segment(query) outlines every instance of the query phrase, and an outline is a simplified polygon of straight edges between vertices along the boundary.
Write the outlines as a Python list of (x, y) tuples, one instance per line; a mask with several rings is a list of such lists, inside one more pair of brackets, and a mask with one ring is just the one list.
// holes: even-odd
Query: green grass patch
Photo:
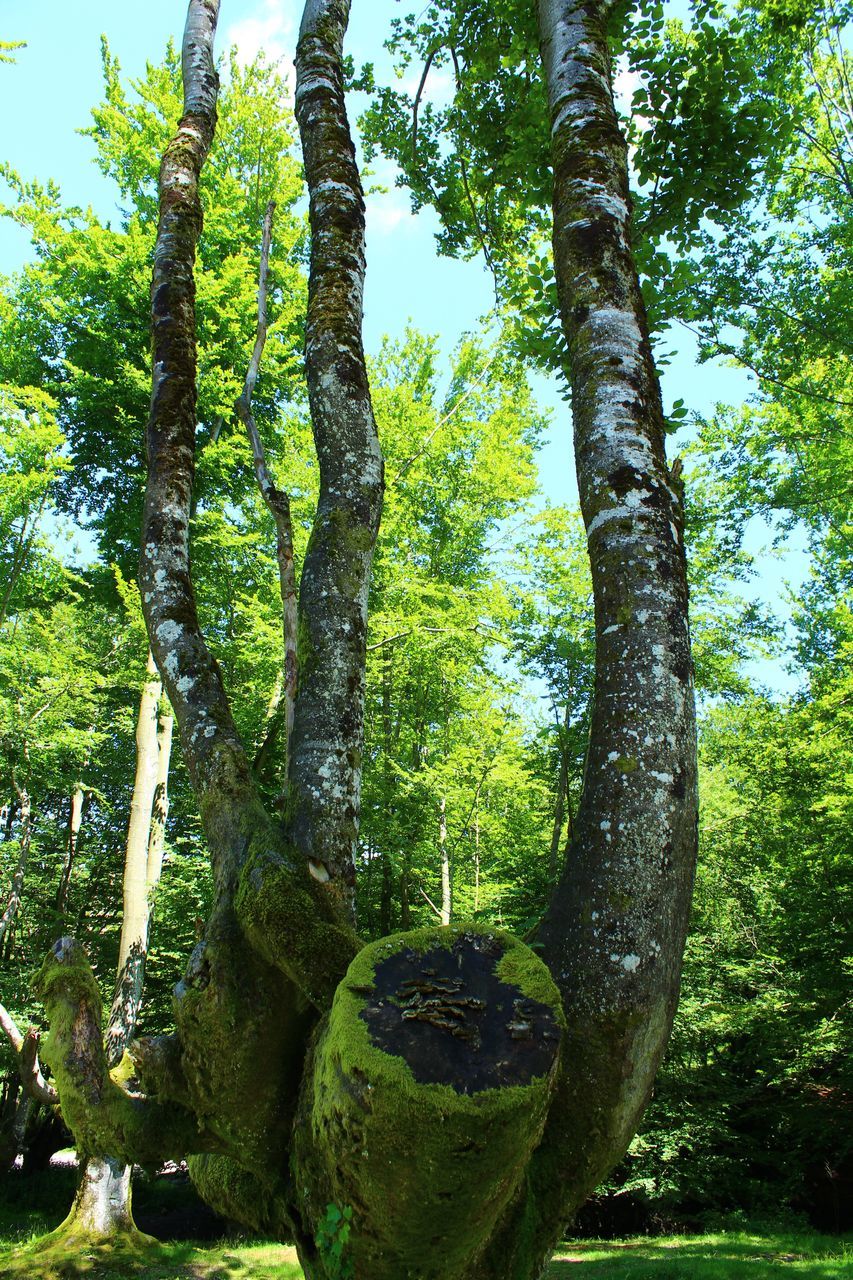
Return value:
[(808, 1233), (763, 1231), (754, 1233), (746, 1231), (716, 1233), (699, 1236), (644, 1237), (623, 1241), (593, 1241), (568, 1243), (557, 1252), (548, 1273), (548, 1280), (725, 1280), (773, 1280), (784, 1275), (794, 1280), (837, 1280), (853, 1276), (853, 1239)]
[[(794, 1280), (838, 1280), (853, 1276), (853, 1239), (806, 1233), (762, 1231), (754, 1233), (746, 1231), (614, 1241), (568, 1242), (557, 1251), (548, 1273), (548, 1280), (774, 1280), (785, 1275)], [(154, 1244), (135, 1252), (93, 1249), (62, 1254), (43, 1237), (9, 1249), (8, 1238), (0, 1243), (0, 1275), (6, 1280), (239, 1280), (303, 1280), (294, 1249), (276, 1244), (224, 1240), (205, 1248), (188, 1243)]]
[(239, 1280), (302, 1280), (303, 1275), (293, 1248), (276, 1244), (221, 1242), (210, 1248), (201, 1248), (188, 1243), (155, 1244), (133, 1251), (99, 1248), (70, 1252), (50, 1247), (44, 1240), (36, 1240), (14, 1250), (0, 1250), (0, 1275), (6, 1280)]

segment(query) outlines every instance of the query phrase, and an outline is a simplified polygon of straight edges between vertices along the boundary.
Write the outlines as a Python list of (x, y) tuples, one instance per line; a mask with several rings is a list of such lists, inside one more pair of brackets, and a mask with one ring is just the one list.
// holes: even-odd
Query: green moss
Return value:
[(615, 762), (615, 766), (621, 772), (625, 774), (630, 774), (637, 770), (638, 766), (636, 758), (620, 755)]
[(119, 1063), (111, 1069), (110, 1076), (114, 1083), (120, 1087), (126, 1086), (130, 1080), (134, 1078), (136, 1074), (136, 1068), (127, 1050), (125, 1050)]
[(311, 1002), (321, 1010), (329, 1008), (339, 982), (359, 945), (355, 935), (333, 916), (333, 905), (327, 892), (311, 877), (305, 862), (267, 822), (253, 839), (235, 900), (235, 907), (240, 923), (254, 947), (269, 963), (287, 974)]
[[(526, 947), (514, 946), (506, 951), (496, 967), (497, 976), (504, 982), (519, 988), (526, 997), (546, 1005), (553, 1009), (559, 1025), (562, 1031), (566, 1025), (559, 992), (549, 970), (533, 951)], [(510, 936), (502, 933), (497, 935), (501, 938)]]
[(215, 1155), (190, 1156), (188, 1167), (193, 1184), (205, 1202), (227, 1221), (239, 1223), (261, 1234), (284, 1240), (293, 1238), (281, 1186), (268, 1178), (263, 1180), (228, 1157)]
[(350, 1248), (355, 1276), (381, 1280), (454, 1280), (466, 1276), (471, 1257), (486, 1239), (517, 1188), (542, 1129), (551, 1095), (553, 1072), (518, 1085), (461, 1094), (450, 1084), (418, 1083), (405, 1059), (385, 1052), (374, 1043), (361, 1013), (372, 988), (377, 964), (404, 948), (423, 954), (440, 946), (450, 948), (464, 937), (496, 937), (505, 951), (496, 970), (501, 981), (513, 984), (525, 997), (547, 1003), (563, 1026), (559, 997), (546, 968), (530, 949), (509, 935), (473, 926), (397, 934), (363, 949), (355, 958), (337, 992), (331, 1014), (318, 1042), (304, 1125), (298, 1126), (295, 1165), (296, 1193), (316, 1231), (329, 1204), (353, 1206)]

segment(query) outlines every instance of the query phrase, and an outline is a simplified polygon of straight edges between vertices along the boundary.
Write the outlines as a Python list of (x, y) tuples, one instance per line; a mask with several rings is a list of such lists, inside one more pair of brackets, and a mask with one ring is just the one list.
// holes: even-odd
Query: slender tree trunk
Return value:
[(450, 925), (452, 906), (452, 891), (450, 861), (447, 840), (446, 809), (446, 798), (442, 796), (439, 807), (439, 843), (441, 878), (441, 903), (440, 922), (442, 926)]
[(382, 876), (380, 898), (380, 930), (383, 935), (391, 932), (392, 924), (393, 880), (393, 870), (389, 851), (386, 847), (381, 854), (382, 864)]
[(13, 877), (7, 904), (0, 919), (0, 945), (10, 934), (20, 905), (31, 845), (33, 819), (30, 795), (26, 787), (19, 785), (13, 774), (13, 783), (17, 792), (20, 829), (19, 851), (17, 864)]
[(252, 411), (251, 404), (267, 334), (267, 286), (270, 246), (275, 205), (270, 200), (264, 216), (259, 276), (257, 334), (242, 393), (236, 403), (237, 412), (245, 426), (252, 450), (257, 483), (262, 497), (273, 518), (276, 530), (280, 593), (282, 606), (283, 647), (282, 697), (284, 716), (284, 778), (288, 772), (298, 677), (298, 612), (296, 570), (289, 496), (274, 484), (267, 467), (264, 447)]
[(66, 913), (69, 888), (76, 856), (82, 822), (85, 793), (82, 785), (78, 783), (70, 799), (66, 856), (56, 896), (56, 908), (58, 916), (63, 919)]
[(169, 809), (169, 796), (168, 787), (174, 720), (171, 709), (161, 696), (158, 713), (157, 740), (157, 766), (156, 783), (153, 801), (149, 839), (146, 876), (149, 906), (149, 929), (153, 901), (162, 871), (165, 842), (165, 832)]
[[(389, 817), (393, 814), (394, 806), (392, 799), (393, 777), (391, 766), (392, 731), (393, 646), (389, 644), (382, 670), (382, 722), (383, 744), (382, 765), (384, 798)], [(380, 929), (383, 934), (390, 934), (392, 927), (393, 879), (393, 869), (390, 852), (390, 842), (386, 839), (382, 855), (382, 880), (380, 904)]]
[(565, 817), (568, 786), (568, 731), (570, 715), (570, 703), (567, 697), (561, 733), (558, 737), (559, 747), (559, 769), (549, 859), (549, 872), (552, 883), (557, 881), (559, 871), (559, 859), (562, 833)]
[[(113, 1066), (119, 1062), (135, 1028), (142, 991), (150, 909), (149, 848), (152, 842), (152, 815), (157, 787), (160, 751), (158, 741), (158, 707), (162, 694), (162, 687), (153, 657), (149, 651), (136, 728), (136, 765), (125, 854), (123, 881), (123, 911), (116, 982), (106, 1041), (108, 1059)], [(158, 876), (162, 858), (161, 827), (154, 852)]]
[(477, 797), (474, 822), (475, 845), (474, 850), (475, 880), (474, 901), (474, 910), (475, 914), (479, 911), (480, 901), (480, 876), (481, 872), (480, 857), (480, 830), (479, 807), (479, 797)]
[[(172, 734), (172, 717), (162, 698), (162, 687), (152, 655), (149, 651), (136, 728), (136, 764), (126, 845), (123, 881), (123, 913), (115, 991), (105, 1040), (108, 1062), (113, 1068), (119, 1064), (134, 1035), (142, 996), (152, 900), (162, 869), (165, 827), (168, 810), (168, 779)], [(127, 1238), (141, 1239), (133, 1220), (131, 1205), (131, 1167), (115, 1157), (91, 1157), (85, 1162), (72, 1210), (57, 1232), (64, 1245), (72, 1239), (120, 1241)]]
[(409, 889), (410, 889), (411, 859), (408, 851), (404, 851), (401, 855), (400, 888), (400, 924), (401, 930), (405, 931), (411, 928), (411, 915)]

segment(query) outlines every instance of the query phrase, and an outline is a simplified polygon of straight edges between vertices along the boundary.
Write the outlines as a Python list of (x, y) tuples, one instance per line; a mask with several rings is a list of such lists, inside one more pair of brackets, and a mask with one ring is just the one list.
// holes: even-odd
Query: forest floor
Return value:
[[(853, 1242), (836, 1237), (761, 1231), (637, 1239), (615, 1242), (569, 1242), (556, 1253), (547, 1277), (551, 1280), (771, 1280), (784, 1275), (793, 1280), (842, 1280), (853, 1276)], [(228, 1240), (205, 1246), (184, 1242), (158, 1243), (139, 1253), (104, 1253), (94, 1249), (69, 1255), (52, 1254), (43, 1237), (11, 1250), (0, 1245), (0, 1276), (5, 1280), (302, 1280), (294, 1249), (280, 1245)]]
[[(75, 1170), (65, 1168), (26, 1178), (13, 1176), (0, 1182), (0, 1280), (303, 1280), (293, 1248), (225, 1236), (223, 1223), (202, 1206), (186, 1181), (179, 1178), (140, 1179), (133, 1194), (136, 1216), (141, 1229), (159, 1238), (143, 1249), (130, 1252), (94, 1248), (57, 1251), (47, 1234), (61, 1222), (73, 1198)], [(853, 1237), (831, 1236), (808, 1231), (774, 1230), (762, 1225), (760, 1230), (719, 1231), (711, 1234), (641, 1237), (619, 1241), (568, 1241), (556, 1252), (547, 1280), (782, 1280), (853, 1280)]]
[[(785, 1275), (792, 1280), (842, 1280), (853, 1275), (853, 1244), (835, 1236), (739, 1232), (708, 1235), (661, 1236), (657, 1239), (616, 1240), (572, 1242), (559, 1249), (549, 1269), (548, 1280), (657, 1280), (766, 1280)], [(186, 1242), (158, 1243), (142, 1253), (107, 1253), (96, 1251), (52, 1256), (43, 1237), (11, 1251), (0, 1247), (0, 1275), (6, 1280), (302, 1280), (294, 1249), (275, 1244), (222, 1241), (207, 1247)]]

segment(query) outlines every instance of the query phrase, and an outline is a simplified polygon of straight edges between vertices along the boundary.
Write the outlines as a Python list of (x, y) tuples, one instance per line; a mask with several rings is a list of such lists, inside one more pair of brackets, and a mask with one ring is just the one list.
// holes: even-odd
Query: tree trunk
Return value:
[(153, 1239), (139, 1232), (133, 1221), (131, 1210), (131, 1166), (110, 1157), (90, 1158), (84, 1166), (73, 1205), (67, 1219), (44, 1240), (45, 1251), (56, 1245), (65, 1253), (77, 1243), (83, 1248), (108, 1242), (111, 1247), (123, 1245), (137, 1246), (146, 1243), (154, 1243)]
[[(212, 52), (218, 0), (191, 0), (183, 48), (185, 111), (160, 170), (160, 213), (152, 287), (154, 370), (140, 582), (150, 642), (176, 715), (211, 854), (215, 893), (211, 917), (175, 994), (176, 1034), (134, 1047), (135, 1087), (109, 1068), (101, 1036), (100, 997), (81, 947), (63, 938), (46, 959), (38, 979), (52, 1028), (45, 1048), (80, 1147), (142, 1162), (190, 1152), (197, 1185), (223, 1212), (264, 1229), (292, 1233), (308, 1280), (536, 1280), (567, 1220), (629, 1142), (648, 1095), (675, 1009), (695, 846), (695, 746), (681, 508), (664, 460), (661, 405), (629, 238), (626, 152), (613, 107), (603, 5), (539, 0), (542, 58), (551, 107), (554, 180), (554, 255), (563, 324), (570, 350), (577, 463), (596, 602), (596, 683), (587, 771), (567, 866), (531, 947), (495, 930), (450, 926), (401, 934), (363, 948), (350, 927), (361, 768), (367, 588), (382, 495), (382, 468), (361, 341), (364, 240), (363, 198), (344, 103), (342, 52), (348, 0), (306, 0), (298, 47), (296, 105), (310, 196), (312, 248), (305, 364), (320, 471), (320, 496), (300, 589), (300, 680), (294, 715), (287, 824), (279, 823), (261, 804), (216, 665), (199, 627), (190, 577), (188, 540), (196, 418), (193, 262), (202, 222), (198, 183), (215, 128), (217, 83)], [(450, 921), (450, 864), (443, 865), (442, 921)]]
[(475, 880), (474, 895), (474, 910), (475, 914), (479, 912), (480, 904), (480, 877), (481, 873), (480, 856), (480, 830), (479, 807), (479, 795), (476, 801), (474, 824), (475, 841), (474, 850)]
[[(168, 779), (172, 734), (172, 715), (162, 702), (162, 687), (152, 655), (149, 651), (136, 728), (136, 765), (126, 846), (123, 882), (123, 912), (115, 990), (105, 1041), (108, 1063), (117, 1068), (135, 1033), (142, 996), (152, 900), (162, 869), (166, 818), (168, 813)], [(137, 1231), (131, 1211), (131, 1167), (117, 1158), (95, 1156), (84, 1162), (77, 1194), (69, 1215), (54, 1235), (65, 1246), (73, 1240), (122, 1242), (128, 1238), (138, 1242), (148, 1240)]]
[(253, 454), (253, 463), (260, 493), (273, 518), (276, 530), (276, 552), (282, 608), (283, 648), (282, 693), (284, 724), (284, 777), (288, 771), (298, 677), (298, 607), (296, 570), (289, 496), (274, 484), (267, 468), (264, 447), (252, 413), (251, 403), (267, 335), (267, 284), (272, 227), (275, 205), (270, 201), (265, 212), (260, 261), (258, 299), (258, 320), (256, 338), (242, 393), (236, 403), (237, 411), (246, 428)]
[(16, 916), (20, 906), (26, 872), (30, 854), (33, 820), (30, 794), (26, 787), (19, 785), (13, 774), (13, 783), (17, 792), (20, 830), (18, 861), (13, 877), (7, 904), (0, 919), (0, 945), (11, 933)]
[(523, 1182), (529, 1158), (541, 1135), (556, 1074), (562, 1019), (557, 992), (545, 968), (525, 945), (507, 936), (468, 926), (417, 931), (365, 947), (348, 970), (329, 1017), (321, 1027), (305, 1074), (295, 1134), (294, 1165), (298, 1172), (297, 1248), (307, 1280), (332, 1280), (343, 1275), (372, 1280), (465, 1280), (472, 1262)]
[(439, 807), (439, 843), (441, 878), (441, 904), (440, 919), (441, 925), (446, 926), (450, 924), (452, 905), (452, 891), (450, 861), (447, 842), (446, 807), (446, 798), (442, 796)]
[(56, 896), (56, 908), (58, 917), (63, 920), (66, 914), (68, 894), (74, 865), (76, 859), (79, 836), (82, 824), (84, 802), (86, 793), (81, 784), (77, 784), (70, 800), (67, 844), (65, 859)]
[(117, 1065), (134, 1032), (142, 993), (150, 911), (150, 894), (154, 886), (149, 881), (149, 847), (154, 843), (153, 854), (158, 879), (162, 862), (162, 827), (158, 824), (156, 840), (152, 824), (155, 795), (159, 781), (158, 705), (162, 696), (162, 687), (152, 655), (149, 651), (136, 728), (136, 764), (126, 845), (123, 878), (123, 910), (116, 983), (107, 1033), (107, 1054), (111, 1065)]
[(157, 770), (149, 837), (146, 875), (149, 913), (148, 930), (157, 889), (162, 871), (165, 842), (165, 832), (169, 809), (169, 798), (168, 785), (173, 734), (174, 718), (168, 705), (161, 697), (158, 715), (157, 738)]
[(559, 747), (559, 768), (549, 858), (549, 872), (552, 883), (557, 881), (560, 869), (559, 858), (562, 832), (565, 819), (568, 784), (568, 731), (570, 715), (570, 702), (567, 698), (561, 732), (558, 737)]
[(404, 851), (401, 856), (400, 887), (400, 924), (401, 930), (406, 931), (411, 928), (411, 915), (409, 891), (410, 883), (411, 860), (408, 851)]

